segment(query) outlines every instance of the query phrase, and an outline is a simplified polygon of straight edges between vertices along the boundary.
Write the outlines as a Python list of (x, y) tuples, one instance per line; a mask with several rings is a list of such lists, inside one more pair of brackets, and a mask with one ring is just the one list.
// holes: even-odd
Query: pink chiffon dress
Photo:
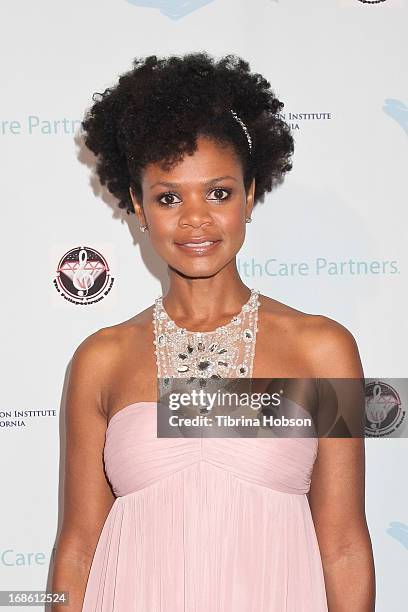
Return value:
[(116, 497), (99, 537), (89, 574), (82, 611), (90, 612), (328, 612), (321, 557), (307, 496), (318, 445), (318, 438), (158, 438), (156, 432), (157, 403), (139, 402), (128, 406), (113, 415), (107, 428), (104, 455), (106, 474)]

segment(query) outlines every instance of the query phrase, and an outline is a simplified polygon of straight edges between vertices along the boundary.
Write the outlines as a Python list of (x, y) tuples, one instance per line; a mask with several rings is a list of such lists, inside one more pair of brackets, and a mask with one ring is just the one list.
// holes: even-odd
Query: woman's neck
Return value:
[(200, 278), (189, 278), (183, 277), (171, 271), (169, 292), (163, 297), (163, 305), (171, 319), (181, 326), (194, 328), (203, 324), (213, 327), (222, 325), (238, 313), (249, 298), (251, 289), (244, 284), (238, 274), (234, 275), (220, 273), (212, 277)]

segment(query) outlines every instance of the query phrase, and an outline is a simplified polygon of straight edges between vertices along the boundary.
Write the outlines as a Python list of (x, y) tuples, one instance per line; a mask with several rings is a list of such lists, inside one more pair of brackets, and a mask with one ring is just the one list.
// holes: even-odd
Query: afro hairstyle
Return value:
[[(120, 75), (116, 85), (92, 96), (93, 104), (86, 112), (81, 124), (85, 144), (96, 156), (96, 172), (100, 181), (119, 201), (118, 206), (134, 214), (129, 187), (142, 202), (141, 173), (148, 163), (159, 163), (167, 170), (197, 149), (197, 136), (206, 136), (220, 143), (232, 145), (242, 164), (246, 191), (255, 178), (255, 203), (264, 199), (264, 194), (283, 181), (285, 173), (293, 168), (290, 158), (295, 148), (289, 125), (279, 116), (284, 104), (274, 94), (269, 83), (261, 74), (251, 73), (249, 63), (236, 55), (228, 55), (217, 60), (204, 51), (182, 55), (159, 58), (155, 55), (133, 59), (133, 69)], [(232, 109), (247, 126), (252, 142), (252, 152), (244, 131), (232, 114)]]

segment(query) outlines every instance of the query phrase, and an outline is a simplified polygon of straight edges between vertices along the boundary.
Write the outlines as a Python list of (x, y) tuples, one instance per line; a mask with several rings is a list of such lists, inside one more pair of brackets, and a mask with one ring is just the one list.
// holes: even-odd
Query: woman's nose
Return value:
[(201, 196), (192, 195), (185, 199), (184, 203), (180, 210), (180, 217), (179, 221), (180, 225), (184, 225), (199, 226), (205, 223), (212, 222), (211, 214), (209, 208), (209, 203)]

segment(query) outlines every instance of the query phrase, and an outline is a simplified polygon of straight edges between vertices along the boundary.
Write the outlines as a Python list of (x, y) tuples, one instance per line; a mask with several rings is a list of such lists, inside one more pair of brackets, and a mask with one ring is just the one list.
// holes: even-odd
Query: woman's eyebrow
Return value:
[[(150, 185), (150, 189), (154, 188), (154, 187), (159, 185), (162, 186), (169, 188), (176, 188), (183, 184), (181, 183), (160, 181)], [(219, 177), (215, 178), (208, 181), (204, 181), (203, 184), (205, 185), (209, 185), (213, 184), (222, 180), (230, 179), (235, 181), (238, 182), (238, 179), (234, 177), (229, 175)]]

